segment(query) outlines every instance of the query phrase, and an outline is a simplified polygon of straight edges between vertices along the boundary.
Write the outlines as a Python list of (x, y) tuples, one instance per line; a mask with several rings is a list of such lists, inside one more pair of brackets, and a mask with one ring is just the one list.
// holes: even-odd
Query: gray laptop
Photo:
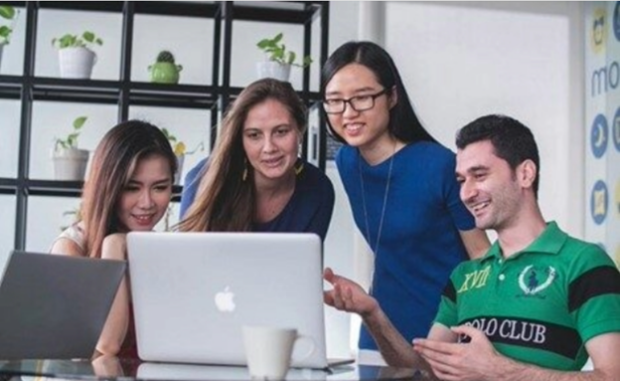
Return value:
[(128, 257), (139, 357), (146, 361), (178, 362), (229, 365), (246, 365), (242, 336), (242, 325), (259, 325), (296, 328), (300, 334), (310, 336), (316, 345), (312, 356), (298, 360), (311, 350), (311, 342), (299, 339), (295, 345), (292, 365), (298, 367), (325, 368), (332, 364), (326, 359), (322, 269), (322, 244), (319, 237), (313, 234), (291, 233), (175, 233), (133, 232), (128, 234)]
[(0, 359), (36, 359), (47, 358), (52, 359), (91, 358), (118, 287), (126, 269), (126, 262), (13, 251), (6, 266), (0, 287)]

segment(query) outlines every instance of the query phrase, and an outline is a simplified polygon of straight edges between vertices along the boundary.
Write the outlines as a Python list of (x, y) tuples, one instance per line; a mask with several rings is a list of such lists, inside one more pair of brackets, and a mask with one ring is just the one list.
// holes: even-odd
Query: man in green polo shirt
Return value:
[[(460, 197), (474, 216), (478, 228), (495, 230), (499, 238), (483, 258), (465, 262), (455, 269), (443, 293), (438, 314), (427, 338), (413, 339), (413, 348), (394, 328), (375, 299), (370, 296), (357, 284), (326, 269), (324, 278), (333, 285), (333, 289), (325, 293), (325, 302), (338, 309), (358, 313), (372, 334), (386, 361), (391, 365), (413, 367), (431, 370), (435, 377), (445, 380), (567, 381), (574, 380), (620, 381), (620, 274), (611, 259), (598, 246), (578, 240), (561, 231), (555, 222), (545, 222), (537, 202), (540, 163), (537, 146), (530, 129), (510, 117), (491, 115), (477, 119), (459, 131), (456, 174), (461, 186)], [(592, 359), (594, 370), (580, 372), (589, 355)]]

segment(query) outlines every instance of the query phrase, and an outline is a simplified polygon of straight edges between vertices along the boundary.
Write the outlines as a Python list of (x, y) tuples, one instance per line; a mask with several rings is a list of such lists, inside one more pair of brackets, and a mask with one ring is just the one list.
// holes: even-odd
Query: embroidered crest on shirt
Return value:
[(539, 268), (529, 265), (522, 270), (519, 276), (519, 285), (525, 296), (533, 296), (544, 290), (552, 284), (556, 276), (556, 270), (551, 266), (544, 268)]

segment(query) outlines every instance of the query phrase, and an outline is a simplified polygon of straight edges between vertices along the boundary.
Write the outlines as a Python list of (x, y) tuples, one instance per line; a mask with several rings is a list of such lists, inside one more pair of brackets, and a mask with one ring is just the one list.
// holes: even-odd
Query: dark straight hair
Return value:
[(537, 170), (536, 177), (533, 183), (533, 188), (536, 198), (538, 193), (540, 176), (540, 160), (538, 148), (533, 134), (530, 129), (516, 119), (503, 115), (495, 114), (481, 117), (471, 122), (459, 130), (456, 137), (456, 145), (458, 149), (462, 150), (471, 144), (483, 141), (490, 141), (493, 146), (494, 150), (496, 156), (506, 161), (513, 171), (522, 163), (526, 160), (531, 160), (536, 166)]
[[(322, 69), (322, 97), (325, 98), (325, 87), (336, 73), (345, 66), (352, 63), (356, 63), (364, 66), (373, 72), (380, 84), (387, 89), (395, 88), (398, 98), (397, 103), (390, 111), (390, 118), (388, 126), (389, 132), (398, 139), (407, 143), (419, 141), (436, 141), (423, 127), (415, 113), (398, 71), (390, 55), (381, 47), (373, 42), (365, 41), (352, 41), (344, 44), (331, 54)], [(328, 127), (336, 140), (346, 144), (345, 140), (335, 132), (327, 117)]]

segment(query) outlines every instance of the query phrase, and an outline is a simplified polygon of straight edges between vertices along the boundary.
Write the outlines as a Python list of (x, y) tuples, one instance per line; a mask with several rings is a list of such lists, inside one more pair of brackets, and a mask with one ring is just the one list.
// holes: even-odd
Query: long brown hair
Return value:
[(146, 122), (135, 120), (130, 120), (117, 125), (107, 132), (95, 150), (88, 176), (83, 189), (82, 203), (80, 212), (85, 228), (85, 250), (89, 257), (100, 257), (102, 244), (105, 237), (119, 231), (120, 227), (117, 214), (117, 206), (122, 193), (126, 185), (129, 181), (139, 161), (149, 156), (156, 155), (164, 157), (170, 164), (171, 182), (177, 169), (177, 160), (168, 140), (160, 129)]
[[(299, 135), (303, 136), (307, 127), (305, 106), (294, 90), (290, 83), (268, 78), (256, 81), (245, 88), (231, 105), (226, 113), (218, 139), (204, 171), (200, 175), (200, 183), (194, 200), (178, 227), (182, 231), (248, 231), (252, 229), (255, 209), (255, 192), (252, 167), (248, 164), (243, 146), (243, 127), (248, 114), (253, 107), (270, 99), (276, 100), (286, 108), (295, 122)], [(242, 175), (246, 170), (247, 176)]]

